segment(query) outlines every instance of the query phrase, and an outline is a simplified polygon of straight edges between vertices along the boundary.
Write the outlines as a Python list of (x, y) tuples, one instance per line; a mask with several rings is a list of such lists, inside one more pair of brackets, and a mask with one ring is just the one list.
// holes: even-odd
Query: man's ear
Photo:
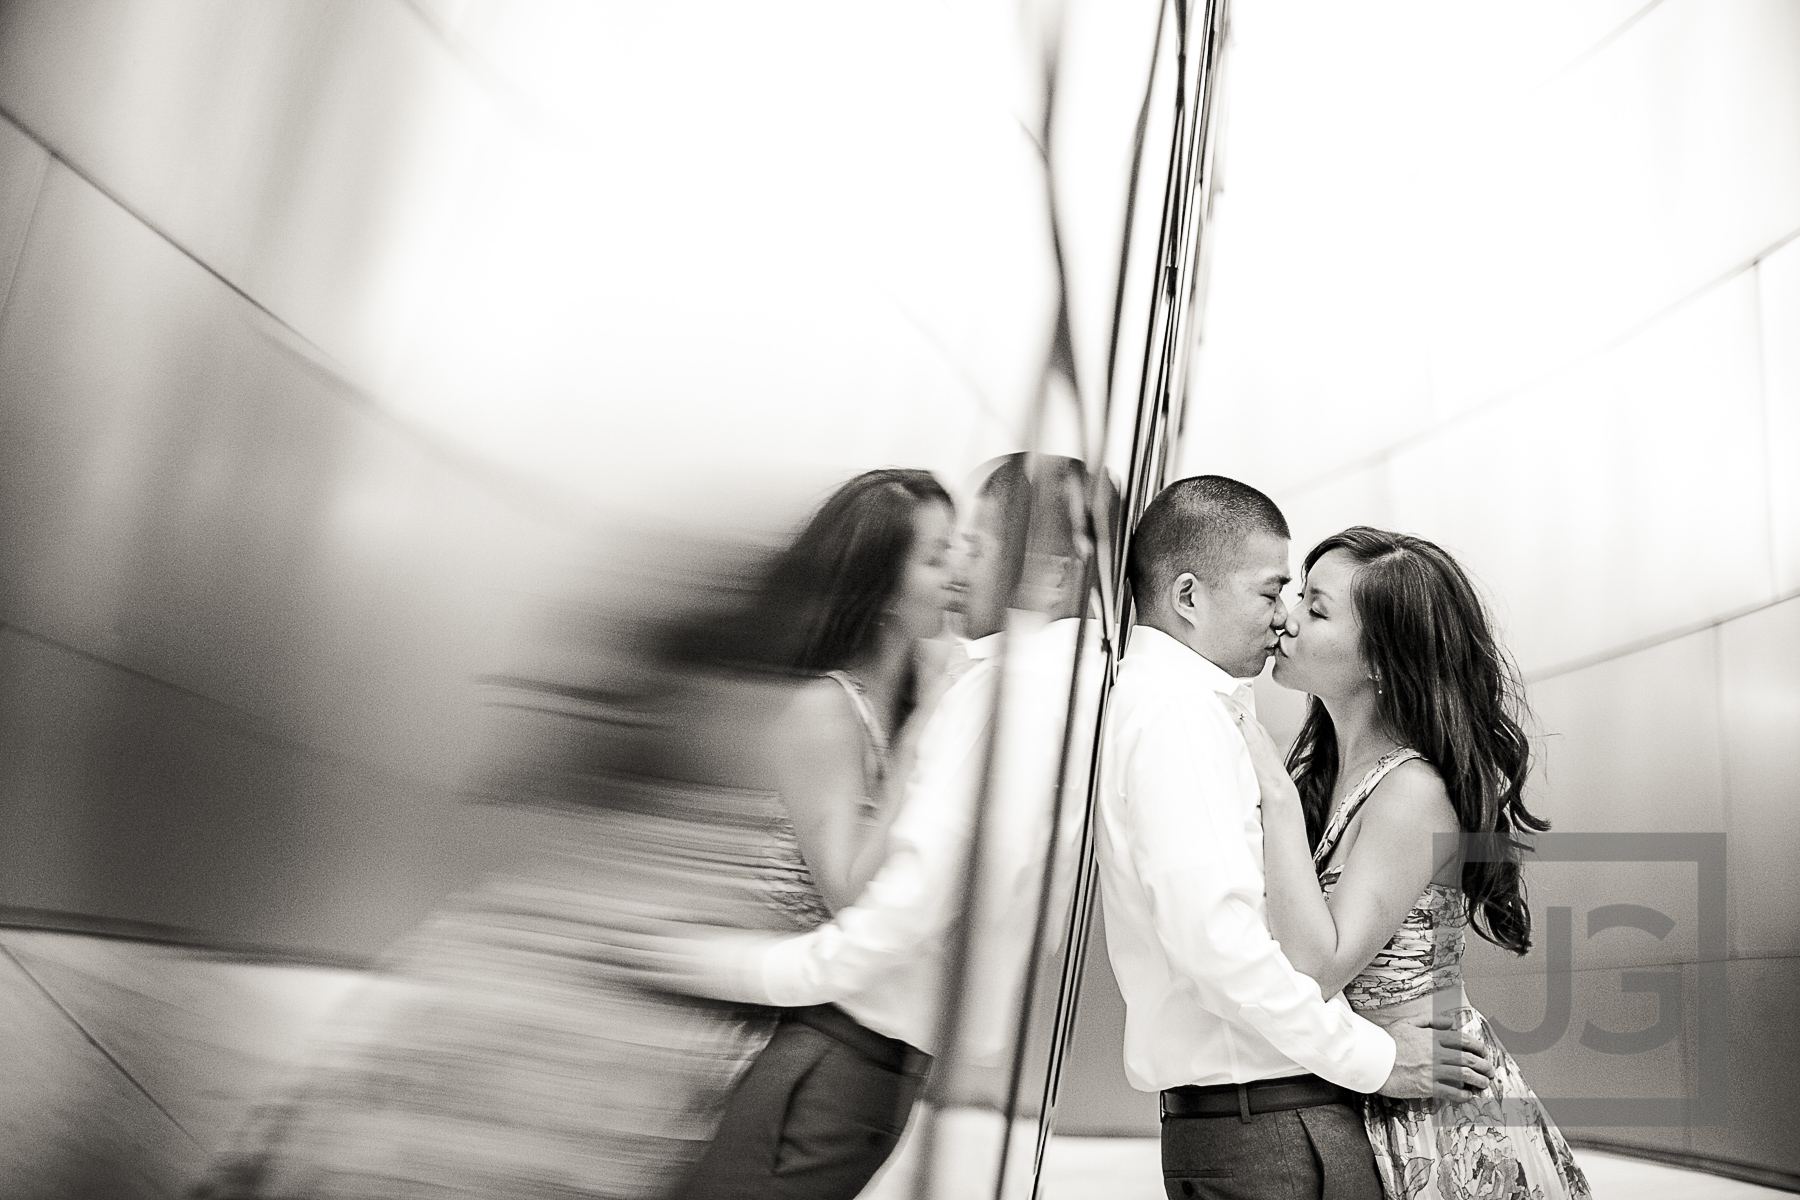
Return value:
[(1176, 577), (1170, 586), (1170, 607), (1176, 617), (1197, 630), (1200, 621), (1200, 614), (1198, 610), (1199, 598), (1197, 594), (1201, 586), (1193, 572), (1183, 572)]
[(1059, 593), (1074, 585), (1077, 565), (1072, 558), (1061, 555), (1042, 554), (1033, 556), (1035, 574), (1044, 588), (1049, 591)]
[(1026, 555), (1019, 586), (1015, 594), (1014, 606), (1059, 616), (1062, 608), (1066, 606), (1068, 592), (1080, 585), (1078, 563), (1065, 556), (1031, 552)]

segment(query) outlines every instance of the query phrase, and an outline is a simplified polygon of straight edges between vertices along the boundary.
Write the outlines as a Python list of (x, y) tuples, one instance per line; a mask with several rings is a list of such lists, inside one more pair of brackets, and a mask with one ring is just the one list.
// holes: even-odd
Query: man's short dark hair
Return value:
[(1289, 527), (1278, 507), (1264, 493), (1228, 477), (1210, 475), (1184, 478), (1167, 486), (1147, 507), (1135, 529), (1128, 557), (1128, 578), (1140, 609), (1160, 602), (1161, 595), (1179, 574), (1189, 570), (1210, 587), (1221, 583), (1236, 566), (1243, 543), (1258, 532), (1289, 539)]
[[(1027, 552), (1079, 560), (1090, 534), (1075, 523), (1083, 522), (1089, 475), (1082, 461), (1061, 455), (1016, 453), (1002, 457), (978, 488), (978, 501), (992, 517), (1007, 563), (1000, 576), (1009, 592), (1018, 585)], [(1101, 526), (1110, 522), (1116, 510), (1110, 480), (1103, 480), (1094, 521)]]

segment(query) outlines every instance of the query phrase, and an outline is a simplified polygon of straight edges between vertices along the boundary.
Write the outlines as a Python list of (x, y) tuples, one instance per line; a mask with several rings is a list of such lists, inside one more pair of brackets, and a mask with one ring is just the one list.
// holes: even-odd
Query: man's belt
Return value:
[(893, 1071), (909, 1075), (925, 1076), (933, 1058), (902, 1040), (888, 1037), (862, 1025), (840, 1009), (830, 1004), (783, 1010), (782, 1019), (802, 1024), (850, 1048), (869, 1061)]
[(1213, 1117), (1236, 1116), (1247, 1121), (1252, 1115), (1340, 1103), (1355, 1104), (1361, 1095), (1311, 1074), (1240, 1084), (1197, 1086), (1191, 1085), (1165, 1090), (1161, 1093), (1161, 1111), (1165, 1117)]

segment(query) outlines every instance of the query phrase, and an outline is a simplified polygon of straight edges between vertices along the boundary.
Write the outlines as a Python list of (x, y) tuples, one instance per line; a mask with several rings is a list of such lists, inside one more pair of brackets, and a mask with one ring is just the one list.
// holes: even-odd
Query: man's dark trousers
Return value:
[(1243, 1085), (1181, 1088), (1163, 1092), (1161, 1145), (1166, 1195), (1172, 1200), (1382, 1200), (1382, 1191), (1357, 1096), (1312, 1075)]
[(787, 1011), (772, 1040), (732, 1093), (715, 1140), (677, 1195), (687, 1200), (852, 1200), (894, 1151), (929, 1067), (930, 1057), (902, 1042), (865, 1028), (833, 1006)]

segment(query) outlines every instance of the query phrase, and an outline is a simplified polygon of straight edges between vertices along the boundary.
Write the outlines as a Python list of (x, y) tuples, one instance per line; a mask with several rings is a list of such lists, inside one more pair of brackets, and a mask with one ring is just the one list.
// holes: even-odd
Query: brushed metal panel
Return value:
[(205, 1151), (137, 1089), (44, 994), (12, 957), (0, 954), (0, 1052), (8, 1066), (5, 1085), (0, 1087), (0, 1179), (0, 1194), (37, 1200), (94, 1200), (97, 1196), (131, 1200), (176, 1196), (203, 1165)]
[[(1351, 525), (1364, 524), (1382, 528), (1398, 528), (1390, 465), (1385, 461), (1355, 470), (1323, 484), (1298, 490), (1269, 492), (1283, 510), (1293, 535), (1291, 546), (1291, 568), (1297, 575), (1309, 550), (1324, 538)], [(1255, 478), (1246, 478), (1242, 481), (1260, 487)]]
[(458, 779), (474, 713), (470, 678), (496, 665), (497, 641), (520, 599), (574, 547), (573, 527), (557, 523), (384, 418), (284, 340), (281, 332), (232, 291), (66, 170), (53, 166), (0, 338), (0, 366), (8, 396), (0, 494), (11, 517), (0, 541), (9, 568), (0, 589), (8, 618), (38, 632), (250, 712), (287, 736), (449, 783)]
[[(1520, 957), (1492, 945), (1472, 930), (1468, 931), (1466, 965), (1469, 973), (1486, 977), (1542, 974), (1552, 953), (1566, 953), (1574, 970), (1647, 968), (1695, 960), (1699, 952), (1699, 871), (1693, 862), (1533, 862), (1525, 866), (1527, 896), (1532, 918), (1533, 944), (1529, 954)], [(1655, 930), (1616, 922), (1625, 915), (1607, 911), (1620, 905), (1660, 914), (1643, 918), (1653, 925), (1667, 920), (1659, 939)], [(1552, 948), (1552, 938), (1557, 937), (1551, 909), (1568, 909), (1570, 931), (1567, 947)]]
[[(1685, 1035), (1643, 1054), (1606, 1054), (1580, 1043), (1587, 1022), (1612, 1030), (1640, 1029), (1654, 1022), (1655, 996), (1620, 992), (1618, 971), (1577, 971), (1572, 978), (1573, 1000), (1569, 1027), (1551, 1047), (1537, 1053), (1514, 1054), (1525, 1080), (1567, 1132), (1580, 1132), (1590, 1128), (1577, 1124), (1583, 1107), (1558, 1102), (1587, 1099), (1676, 1099), (1692, 1095), (1695, 1072), (1691, 1013), (1685, 1017)], [(1544, 978), (1512, 976), (1472, 980), (1467, 988), (1471, 1003), (1491, 1019), (1515, 1030), (1533, 1030), (1545, 1016)], [(1594, 1135), (1671, 1150), (1684, 1149), (1686, 1130), (1682, 1127), (1636, 1127), (1592, 1126)], [(1686, 977), (1686, 991), (1692, 992), (1692, 967), (1674, 968)]]
[(209, 943), (357, 955), (373, 955), (414, 924), (449, 890), (468, 885), (531, 832), (516, 811), (469, 804), (447, 789), (282, 740), (253, 718), (211, 700), (5, 629), (0, 634), (0, 816), (10, 836), (0, 841), (0, 904), (152, 923)]
[(1728, 873), (1733, 957), (1754, 958), (1800, 956), (1800, 747), (1800, 602), (1798, 598), (1729, 623), (1719, 628), (1721, 708), (1728, 801)]
[(0, 12), (0, 104), (109, 192), (321, 345), (365, 384), (376, 384), (406, 327), (420, 258), (436, 253), (444, 222), (492, 119), (491, 107), (474, 80), (403, 3), (356, 0), (238, 4), (226, 0), (108, 3), (85, 0), (25, 0)]
[(1533, 786), (1536, 807), (1564, 831), (1675, 831), (1724, 829), (1716, 678), (1718, 660), (1709, 630), (1534, 684), (1528, 694), (1537, 729), (1537, 768)]
[[(1210, 418), (1204, 435), (1187, 439), (1182, 474), (1217, 470), (1275, 490), (1309, 485), (1520, 387), (1533, 386), (1697, 292), (1800, 226), (1800, 16), (1787, 0), (1670, 0), (1657, 6), (1555, 5), (1503, 22), (1489, 5), (1345, 16), (1312, 8), (1235, 14), (1228, 189), (1220, 199), (1207, 325), (1196, 372)], [(1332, 95), (1324, 109), (1308, 95)]]
[(1763, 381), (1767, 427), (1767, 469), (1770, 489), (1771, 549), (1776, 592), (1785, 596), (1800, 591), (1800, 241), (1792, 242), (1757, 266), (1760, 303)]
[(1800, 10), (1787, 0), (1668, 0), (1535, 94), (1503, 93), (1505, 99), (1456, 131), (1460, 153), (1438, 168), (1443, 183), (1432, 196), (1456, 251), (1435, 255), (1431, 341), (1433, 391), (1443, 411), (1457, 411), (1529, 382), (1577, 355), (1594, 351), (1764, 251), (1800, 224)]
[[(552, 137), (500, 151), (475, 173), (412, 342), (382, 402), (488, 455), (527, 466), (604, 505), (683, 502), (671, 478), (749, 472), (772, 487), (797, 479), (819, 492), (862, 463), (907, 462), (957, 478), (985, 456), (1020, 446), (1056, 314), (1041, 161), (1003, 94), (1013, 46), (928, 7), (711, 6), (704, 20), (656, 6), (510, 4), (467, 7), (442, 16), (482, 61), (542, 115)], [(1088, 167), (1060, 197), (1065, 255), (1105, 256), (1107, 272), (1072, 274), (1084, 372), (1098, 369), (1094, 309), (1109, 318), (1118, 221), (1080, 202), (1095, 193), (1116, 207), (1124, 190), (1122, 166)], [(1074, 421), (1046, 420), (1047, 448), (1068, 451)], [(1102, 127), (1114, 152), (1129, 142), (1135, 111)], [(595, 470), (594, 446), (631, 446)], [(1137, 84), (1109, 86), (1135, 102)], [(1144, 9), (1114, 21), (1142, 24)]]
[(0, 930), (0, 940), (47, 990), (207, 1151), (220, 1147), (261, 1093), (301, 1063), (310, 1037), (333, 1008), (363, 981), (362, 973), (341, 969), (234, 962), (200, 952), (123, 940), (23, 930)]
[(1607, 2), (1500, 8), (1480, 5), (1341, 10), (1328, 5), (1245, 7), (1233, 13), (1230, 134), (1208, 290), (1207, 328), (1198, 354), (1198, 393), (1207, 403), (1204, 435), (1188, 438), (1179, 475), (1219, 471), (1273, 491), (1311, 482), (1424, 429), (1441, 416), (1432, 405), (1431, 339), (1438, 309), (1453, 302), (1431, 276), (1434, 257), (1463, 262), (1466, 244), (1497, 236), (1494, 228), (1461, 220), (1462, 197), (1444, 194), (1471, 139), (1501, 96), (1508, 110), (1628, 20), (1642, 6)]
[(1125, 1076), (1122, 1051), (1125, 1022), (1125, 1005), (1112, 970), (1105, 941), (1103, 909), (1097, 904), (1082, 977), (1079, 1014), (1063, 1070), (1056, 1115), (1056, 1131), (1063, 1136), (1156, 1136), (1160, 1122), (1157, 1095), (1133, 1089)]
[(1730, 995), (1728, 1027), (1730, 1093), (1724, 1125), (1694, 1127), (1689, 1148), (1695, 1152), (1796, 1175), (1800, 1173), (1800, 1139), (1795, 1138), (1795, 1116), (1800, 1110), (1800, 1025), (1796, 1025), (1794, 997), (1800, 993), (1800, 961), (1787, 957), (1728, 962), (1726, 969)]
[[(1714, 638), (1708, 631), (1536, 684), (1529, 690), (1536, 728), (1536, 765), (1527, 797), (1535, 812), (1551, 818), (1555, 832), (1710, 832), (1726, 828)], [(1697, 867), (1682, 863), (1537, 863), (1525, 867), (1537, 941), (1531, 954), (1521, 960), (1471, 938), (1470, 970), (1494, 976), (1544, 971), (1546, 910), (1555, 905), (1573, 910), (1572, 958), (1576, 969), (1628, 967), (1694, 960), (1698, 952)], [(1590, 912), (1615, 903), (1655, 908), (1675, 923), (1663, 938), (1628, 928), (1587, 933)]]
[(1403, 450), (1390, 461), (1395, 525), (1446, 544), (1492, 592), (1512, 649), (1527, 672), (1622, 647), (1771, 598), (1756, 281), (1747, 271), (1620, 346)]
[(0, 118), (0, 314), (3, 310), (49, 158), (47, 153), (8, 122)]

